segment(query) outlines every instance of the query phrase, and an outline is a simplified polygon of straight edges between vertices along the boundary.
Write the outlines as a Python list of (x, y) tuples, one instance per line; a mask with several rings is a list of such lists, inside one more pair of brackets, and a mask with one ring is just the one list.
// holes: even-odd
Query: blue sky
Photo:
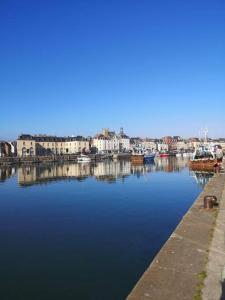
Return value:
[(105, 126), (118, 131), (122, 125), (128, 135), (135, 136), (145, 136), (154, 137), (168, 135), (197, 136), (201, 126), (208, 125), (209, 134), (214, 137), (225, 136), (225, 1), (221, 0), (140, 0), (51, 0), (26, 1), (22, 0), (0, 0), (0, 139), (7, 138), (12, 139), (21, 133), (44, 133), (60, 135), (70, 135), (74, 134), (93, 135)]

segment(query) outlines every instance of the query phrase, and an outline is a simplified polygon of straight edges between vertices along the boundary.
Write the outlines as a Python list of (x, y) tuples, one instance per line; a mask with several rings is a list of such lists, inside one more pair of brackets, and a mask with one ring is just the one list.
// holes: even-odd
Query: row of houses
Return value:
[(10, 143), (12, 142), (3, 141), (0, 141), (0, 157), (6, 157), (15, 155), (16, 143), (14, 142)]
[(86, 152), (90, 151), (90, 144), (89, 140), (81, 136), (73, 137), (61, 137), (42, 135), (23, 135), (18, 136), (17, 143), (17, 155), (22, 157), (26, 156), (45, 155), (53, 155), (74, 154), (80, 152)]
[[(45, 155), (58, 155), (84, 153), (112, 153), (133, 151), (133, 149), (142, 148), (148, 149), (154, 151), (185, 151), (194, 150), (202, 141), (197, 138), (184, 139), (178, 136), (167, 136), (160, 139), (155, 139), (147, 138), (143, 139), (138, 137), (130, 137), (124, 133), (123, 128), (121, 128), (118, 134), (108, 129), (103, 129), (103, 131), (95, 136), (86, 138), (82, 136), (62, 137), (43, 135), (34, 135), (24, 134), (20, 135), (15, 143), (11, 143), (3, 141), (0, 141), (0, 157), (9, 156), (18, 156), (22, 157), (26, 156)], [(220, 139), (212, 141), (220, 145), (225, 152), (225, 139)]]
[(114, 132), (109, 131), (108, 129), (104, 129), (102, 133), (98, 134), (93, 138), (86, 138), (81, 136), (71, 137), (61, 137), (42, 135), (28, 135), (23, 134), (18, 137), (17, 142), (17, 152), (18, 156), (22, 157), (26, 156), (45, 155), (62, 155), (66, 154), (89, 153), (89, 152), (102, 153), (129, 151), (130, 149), (130, 138), (124, 134), (122, 128), (118, 135)]

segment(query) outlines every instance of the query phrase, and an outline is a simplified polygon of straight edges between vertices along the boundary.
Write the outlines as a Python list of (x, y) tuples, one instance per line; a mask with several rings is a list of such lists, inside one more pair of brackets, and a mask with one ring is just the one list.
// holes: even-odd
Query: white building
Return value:
[(98, 152), (105, 152), (105, 153), (109, 152), (113, 152), (126, 151), (130, 150), (130, 138), (126, 135), (124, 134), (122, 129), (120, 130), (120, 134), (116, 136), (115, 132), (111, 132), (107, 129), (104, 129), (102, 134), (97, 134), (93, 140), (92, 146), (98, 149)]
[(104, 152), (111, 152), (117, 144), (115, 143), (114, 145), (114, 142), (116, 142), (108, 137), (103, 136), (105, 135), (99, 134), (101, 135), (97, 135), (93, 140), (93, 147), (97, 148), (99, 153)]
[(118, 135), (119, 145), (119, 150), (122, 151), (129, 151), (131, 149), (130, 144), (130, 139), (125, 133), (124, 135), (123, 128), (120, 129), (120, 134)]
[(158, 151), (168, 151), (169, 149), (169, 148), (168, 144), (162, 143), (158, 143), (157, 146)]
[(152, 139), (147, 139), (147, 138), (143, 140), (142, 143), (143, 148), (148, 149), (152, 151), (156, 151), (157, 149), (157, 145), (156, 141)]

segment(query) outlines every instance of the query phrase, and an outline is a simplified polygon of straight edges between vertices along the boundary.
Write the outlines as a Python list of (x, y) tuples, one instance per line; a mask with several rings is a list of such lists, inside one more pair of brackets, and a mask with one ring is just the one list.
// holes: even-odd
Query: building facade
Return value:
[(108, 129), (103, 129), (103, 131), (101, 134), (97, 134), (94, 138), (92, 144), (93, 147), (97, 149), (99, 153), (121, 152), (128, 151), (130, 150), (130, 138), (126, 135), (124, 133), (122, 127), (118, 135), (113, 131), (110, 132)]
[(73, 137), (61, 137), (42, 135), (23, 135), (25, 134), (19, 136), (17, 140), (17, 155), (21, 157), (40, 155), (56, 155), (71, 154), (75, 154), (83, 152), (90, 152), (90, 144), (88, 140), (81, 136)]
[(12, 156), (13, 152), (12, 154), (12, 145), (8, 142), (4, 141), (0, 141), (0, 157), (7, 157)]

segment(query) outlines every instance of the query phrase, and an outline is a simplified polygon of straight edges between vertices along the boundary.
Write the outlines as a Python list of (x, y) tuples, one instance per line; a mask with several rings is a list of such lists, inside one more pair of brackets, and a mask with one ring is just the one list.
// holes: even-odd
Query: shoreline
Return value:
[[(77, 157), (80, 155), (76, 154), (69, 154), (67, 155), (61, 155), (41, 156), (37, 156), (17, 157), (1, 157), (0, 160), (0, 166), (2, 165), (4, 166), (18, 164), (18, 165), (25, 164), (34, 164), (46, 162), (68, 162), (70, 161), (77, 162)], [(89, 154), (88, 157), (90, 157), (92, 161), (101, 161), (108, 158), (108, 156), (100, 154)]]

